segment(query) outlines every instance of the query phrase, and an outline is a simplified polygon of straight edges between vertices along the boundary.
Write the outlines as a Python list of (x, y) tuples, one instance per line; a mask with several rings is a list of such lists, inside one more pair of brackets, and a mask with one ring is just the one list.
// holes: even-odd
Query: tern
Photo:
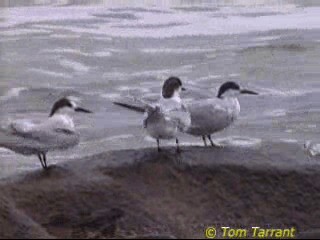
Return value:
[(219, 89), (217, 97), (206, 99), (190, 102), (187, 106), (188, 111), (190, 112), (191, 118), (191, 126), (187, 129), (186, 133), (190, 134), (194, 136), (202, 136), (203, 141), (205, 146), (207, 146), (206, 138), (208, 139), (213, 147), (221, 147), (212, 141), (211, 135), (215, 133), (223, 130), (233, 124), (238, 117), (240, 113), (240, 104), (238, 100), (238, 96), (242, 94), (259, 95), (255, 92), (250, 90), (245, 89), (241, 89), (237, 83), (229, 81), (231, 82), (224, 82)]
[[(160, 100), (157, 104), (153, 105), (145, 103), (141, 100), (139, 100), (144, 106), (138, 111), (145, 112), (145, 116), (143, 122), (143, 126), (146, 131), (152, 138), (156, 139), (157, 143), (158, 152), (162, 151), (161, 150), (160, 145), (160, 140), (169, 140), (175, 138), (176, 142), (176, 152), (180, 154), (179, 140), (177, 136), (179, 131), (183, 132), (190, 126), (191, 122), (190, 114), (189, 113), (182, 102), (180, 95), (181, 91), (185, 91), (185, 87), (182, 87), (182, 83), (180, 79), (176, 77), (169, 77), (164, 83), (162, 89)], [(118, 102), (114, 102), (115, 104), (131, 108), (134, 108)]]
[[(222, 84), (219, 89), (218, 93), (216, 97), (203, 99), (195, 101), (188, 102), (184, 107), (191, 117), (191, 123), (188, 128), (184, 129), (184, 132), (194, 136), (201, 136), (205, 146), (207, 146), (207, 138), (213, 147), (221, 147), (212, 141), (211, 135), (215, 133), (223, 130), (233, 124), (238, 117), (240, 113), (240, 104), (237, 97), (243, 94), (257, 95), (259, 94), (253, 91), (240, 88), (239, 84), (230, 81)], [(132, 104), (130, 103), (116, 102), (113, 103), (117, 104), (135, 111), (141, 112), (142, 107), (140, 101), (134, 100), (138, 103)]]
[(77, 106), (76, 100), (71, 97), (66, 97), (56, 101), (51, 110), (49, 117), (44, 121), (37, 123), (29, 119), (18, 120), (9, 122), (6, 126), (1, 127), (0, 134), (1, 134), (0, 147), (6, 148), (16, 153), (28, 156), (33, 155), (37, 155), (44, 170), (48, 168), (46, 156), (48, 152), (58, 150), (67, 150), (79, 144), (80, 136), (78, 132), (76, 131), (72, 116), (74, 112), (92, 113), (91, 111)]

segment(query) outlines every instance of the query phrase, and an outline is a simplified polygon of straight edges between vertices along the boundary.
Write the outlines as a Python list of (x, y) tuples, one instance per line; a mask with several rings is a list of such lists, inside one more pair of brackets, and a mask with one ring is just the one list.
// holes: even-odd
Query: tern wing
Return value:
[(143, 127), (146, 128), (147, 128), (148, 123), (150, 120), (151, 119), (157, 118), (160, 115), (158, 114), (162, 115), (159, 105), (155, 105), (154, 107), (147, 107), (149, 108), (145, 109), (143, 122)]
[(31, 141), (35, 144), (37, 141), (40, 145), (43, 144), (50, 148), (67, 148), (74, 145), (78, 144), (79, 140), (79, 134), (75, 132), (68, 129), (60, 128), (50, 128), (46, 129), (38, 125), (34, 125), (28, 128), (23, 128), (22, 125), (12, 124), (11, 127), (11, 135), (23, 138), (25, 142)]
[(177, 109), (173, 109), (169, 111), (166, 112), (165, 115), (168, 118), (172, 121), (176, 123), (180, 131), (185, 131), (190, 127), (191, 123), (191, 117), (189, 112), (185, 106), (183, 104), (182, 107)]
[(229, 115), (228, 108), (223, 103), (220, 99), (208, 99), (194, 102), (187, 105), (189, 111), (191, 116), (191, 125), (188, 132), (201, 134), (207, 132), (213, 132), (217, 130), (221, 130), (228, 125), (228, 119)]
[(25, 138), (42, 141), (40, 140), (46, 140), (42, 135), (43, 132), (38, 128), (39, 124), (38, 126), (31, 121), (29, 120), (20, 120), (18, 121), (12, 122), (9, 126), (9, 134), (20, 137)]
[(154, 111), (156, 106), (150, 103), (146, 102), (141, 99), (136, 98), (131, 96), (127, 96), (125, 97), (121, 97), (121, 99), (112, 100), (113, 104), (129, 109), (137, 112), (144, 113), (147, 111)]
[(14, 134), (27, 139), (32, 139), (36, 141), (45, 142), (55, 142), (60, 141), (60, 140), (73, 135), (76, 135), (76, 133), (68, 129), (58, 128), (54, 128), (56, 129), (50, 129), (46, 130), (42, 129), (34, 129), (30, 131), (26, 132), (18, 132), (16, 131), (12, 134)]
[(30, 120), (20, 120), (16, 121), (9, 123), (9, 127), (8, 130), (13, 134), (21, 135), (21, 136), (25, 134), (29, 134), (29, 133), (35, 126), (35, 124)]
[(38, 154), (36, 153), (42, 152), (44, 153), (49, 151), (56, 150), (64, 150), (75, 146), (79, 143), (80, 137), (79, 133), (71, 131), (68, 129), (61, 128), (56, 127), (46, 128), (47, 124), (35, 124), (28, 120), (21, 120), (9, 123), (5, 126), (2, 126), (0, 130), (0, 146), (25, 155)]

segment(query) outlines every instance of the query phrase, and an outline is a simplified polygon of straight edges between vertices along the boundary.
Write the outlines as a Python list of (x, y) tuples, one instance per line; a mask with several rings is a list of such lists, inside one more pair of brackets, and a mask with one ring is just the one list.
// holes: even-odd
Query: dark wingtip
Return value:
[(145, 111), (145, 109), (143, 107), (135, 106), (125, 103), (114, 101), (113, 104), (115, 104), (115, 105), (123, 107), (137, 112), (144, 113)]

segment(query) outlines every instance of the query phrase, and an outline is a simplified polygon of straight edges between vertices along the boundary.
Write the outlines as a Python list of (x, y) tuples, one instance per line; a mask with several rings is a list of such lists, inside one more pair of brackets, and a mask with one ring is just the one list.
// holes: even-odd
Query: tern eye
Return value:
[(73, 102), (69, 102), (68, 107), (73, 108), (73, 109), (77, 107), (77, 105)]

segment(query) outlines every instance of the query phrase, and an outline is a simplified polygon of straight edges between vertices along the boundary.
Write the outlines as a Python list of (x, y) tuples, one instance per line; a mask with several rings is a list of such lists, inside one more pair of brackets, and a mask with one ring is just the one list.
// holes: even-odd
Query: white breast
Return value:
[(73, 120), (69, 115), (61, 114), (56, 114), (45, 123), (46, 126), (44, 127), (51, 129), (58, 129), (56, 128), (66, 129), (72, 131), (76, 130), (75, 129), (75, 126)]
[(232, 117), (232, 121), (236, 120), (238, 117), (240, 113), (240, 104), (237, 98), (230, 98), (225, 101), (228, 101), (228, 114)]
[(159, 102), (159, 105), (161, 109), (161, 111), (166, 112), (176, 109), (180, 109), (182, 107), (182, 103), (180, 98), (174, 97), (175, 98), (171, 98), (165, 99), (166, 98), (161, 98)]

